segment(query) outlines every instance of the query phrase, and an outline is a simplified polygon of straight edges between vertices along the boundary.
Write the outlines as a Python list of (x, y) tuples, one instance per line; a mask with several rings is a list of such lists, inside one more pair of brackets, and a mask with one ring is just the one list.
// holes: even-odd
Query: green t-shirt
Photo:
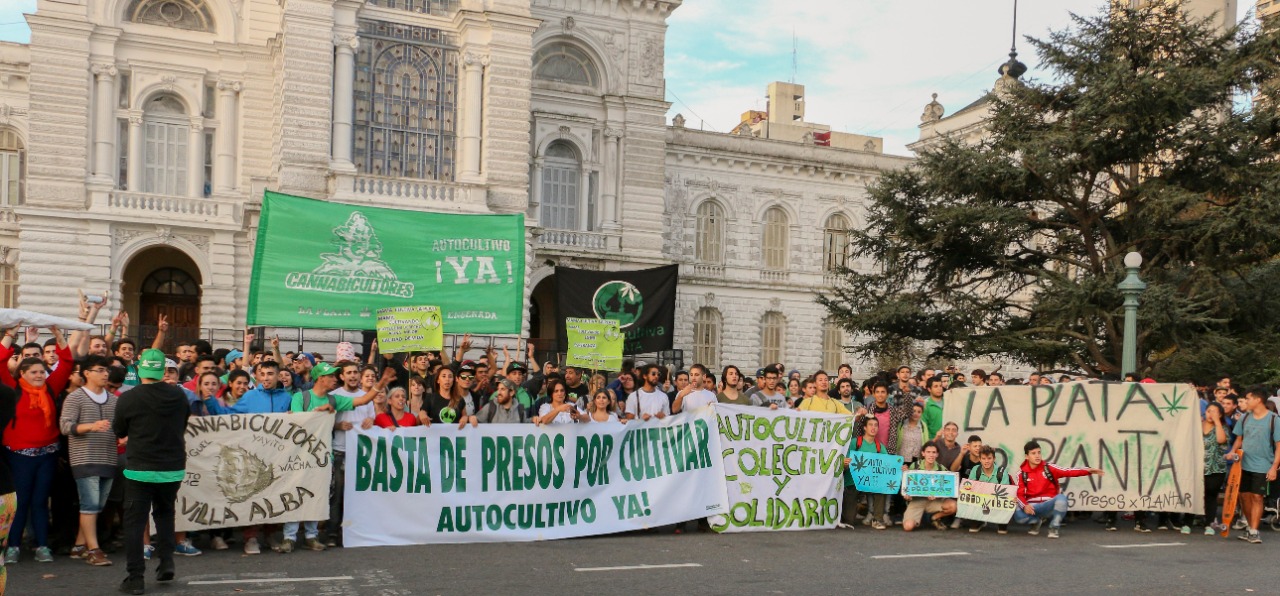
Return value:
[[(296, 393), (292, 396), (291, 407), (291, 412), (309, 412), (328, 404), (331, 398), (336, 412), (352, 411), (355, 406), (352, 398), (343, 396), (330, 394), (326, 397), (322, 397), (315, 395), (313, 391), (308, 391)], [(311, 395), (309, 409), (303, 409), (304, 397), (307, 393)]]
[(125, 387), (132, 387), (140, 385), (140, 379), (137, 372), (137, 368), (136, 364), (129, 364), (126, 368), (127, 371), (125, 379), (121, 385)]
[(185, 476), (185, 470), (171, 471), (137, 471), (126, 468), (123, 472), (124, 477), (130, 480), (149, 483), (166, 483), (179, 482), (183, 480)]
[(943, 404), (942, 400), (935, 400), (931, 397), (926, 399), (922, 419), (925, 425), (926, 435), (924, 439), (926, 441), (933, 440), (942, 428), (944, 423), (943, 416)]
[[(863, 438), (860, 447), (858, 444), (859, 437), (854, 437), (849, 444), (848, 455), (851, 459), (855, 453), (887, 453), (885, 447), (882, 443), (878, 450), (874, 439), (869, 439)], [(844, 486), (849, 487), (854, 486), (854, 482), (852, 473), (852, 469), (846, 469), (844, 476)]]

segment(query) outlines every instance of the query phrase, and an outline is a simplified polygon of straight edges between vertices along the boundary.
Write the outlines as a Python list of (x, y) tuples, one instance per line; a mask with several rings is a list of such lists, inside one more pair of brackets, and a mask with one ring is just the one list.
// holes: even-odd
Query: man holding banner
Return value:
[(1041, 448), (1036, 440), (1025, 443), (1024, 450), (1026, 458), (1014, 480), (1018, 489), (1016, 493), (1019, 509), (1015, 510), (1013, 521), (1020, 524), (1032, 524), (1029, 534), (1038, 536), (1041, 525), (1046, 519), (1050, 520), (1049, 538), (1058, 539), (1062, 520), (1068, 511), (1068, 502), (1065, 494), (1060, 493), (1059, 479), (1092, 475), (1103, 475), (1103, 470), (1095, 468), (1066, 468), (1047, 463), (1042, 457)]

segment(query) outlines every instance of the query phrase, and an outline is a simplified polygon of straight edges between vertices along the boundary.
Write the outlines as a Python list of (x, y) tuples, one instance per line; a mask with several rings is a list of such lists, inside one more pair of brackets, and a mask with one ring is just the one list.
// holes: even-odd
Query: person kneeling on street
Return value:
[(1068, 511), (1067, 496), (1061, 492), (1059, 483), (1062, 478), (1079, 477), (1095, 474), (1101, 476), (1104, 471), (1094, 468), (1066, 468), (1050, 464), (1043, 459), (1039, 443), (1033, 440), (1025, 443), (1024, 450), (1026, 457), (1013, 479), (1018, 488), (1016, 493), (1019, 508), (1014, 512), (1013, 523), (1032, 525), (1028, 533), (1036, 536), (1046, 518), (1050, 521), (1049, 538), (1058, 538), (1062, 521)]
[[(919, 497), (913, 498), (907, 495), (903, 487), (903, 497), (908, 503), (902, 524), (904, 530), (910, 532), (922, 524), (924, 514), (931, 514), (931, 521), (938, 530), (946, 530), (948, 526), (941, 520), (957, 512), (957, 504), (955, 499), (932, 497), (925, 498)], [(935, 442), (929, 441), (924, 443), (921, 449), (921, 458), (906, 468), (913, 471), (947, 471), (947, 469), (937, 462), (938, 448)]]

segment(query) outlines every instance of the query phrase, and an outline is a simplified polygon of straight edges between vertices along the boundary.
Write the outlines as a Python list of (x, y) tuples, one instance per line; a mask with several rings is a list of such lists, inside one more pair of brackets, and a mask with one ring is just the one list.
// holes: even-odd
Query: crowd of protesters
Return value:
[[(527, 355), (474, 346), (466, 336), (454, 351), (380, 355), (375, 341), (364, 355), (342, 342), (332, 362), (316, 352), (281, 352), (278, 338), (262, 341), (247, 330), (241, 345), (216, 349), (206, 341), (178, 342), (166, 356), (168, 322), (161, 316), (153, 343), (144, 350), (123, 334), (128, 318), (118, 314), (105, 335), (47, 329), (44, 343), (40, 329), (6, 329), (0, 344), (0, 431), (6, 451), (0, 461), (0, 536), (6, 565), (18, 564), (28, 552), (35, 563), (53, 562), (55, 551), (94, 566), (112, 566), (108, 552), (124, 548), (129, 572), (121, 591), (143, 594), (145, 561), (158, 558), (157, 582), (174, 579), (173, 557), (238, 547), (247, 555), (341, 547), (346, 431), (375, 426), (390, 429), (427, 425), (623, 423), (660, 418), (717, 403), (851, 415), (856, 418), (850, 451), (901, 455), (907, 470), (949, 470), (974, 480), (1018, 485), (1013, 521), (1037, 535), (1047, 521), (1049, 538), (1057, 538), (1066, 519), (1088, 517), (1089, 512), (1069, 512), (1060, 481), (1103, 471), (1062, 467), (1045, 461), (1037, 442), (1026, 443), (1020, 465), (996, 466), (996, 452), (975, 435), (960, 443), (958, 426), (943, 417), (943, 394), (954, 387), (1060, 383), (1084, 379), (1033, 373), (1025, 379), (1006, 379), (999, 372), (915, 369), (904, 366), (855, 382), (851, 366), (842, 364), (833, 376), (822, 370), (807, 375), (774, 362), (747, 375), (733, 365), (715, 373), (699, 363), (677, 372), (653, 363), (627, 361), (609, 374), (534, 360), (534, 345), (527, 344)], [(174, 499), (184, 474), (183, 430), (189, 416), (311, 411), (334, 413), (333, 460), (329, 519), (188, 534), (174, 532)], [(1157, 530), (1222, 532), (1219, 500), (1235, 451), (1243, 450), (1239, 538), (1257, 544), (1265, 505), (1274, 503), (1280, 425), (1275, 424), (1276, 397), (1261, 387), (1242, 390), (1224, 376), (1211, 388), (1199, 383), (1205, 455), (1204, 515), (1159, 514), (1154, 523)], [(841, 527), (960, 529), (955, 500), (860, 493), (847, 474)], [(1152, 515), (1126, 514), (1138, 532), (1151, 532)], [(93, 322), (102, 304), (81, 303), (80, 321)], [(1097, 519), (1114, 531), (1120, 518), (1112, 512)], [(968, 532), (980, 532), (985, 524), (968, 523)]]

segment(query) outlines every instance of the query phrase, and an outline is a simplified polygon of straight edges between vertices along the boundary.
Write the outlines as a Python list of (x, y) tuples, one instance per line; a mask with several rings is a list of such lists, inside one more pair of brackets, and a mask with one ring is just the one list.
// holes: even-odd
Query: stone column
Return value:
[(129, 133), (127, 163), (127, 190), (131, 192), (143, 192), (145, 188), (144, 138), (143, 115), (142, 110), (132, 110), (129, 114)]
[(618, 229), (617, 214), (617, 188), (620, 177), (619, 150), (619, 143), (622, 135), (621, 131), (611, 128), (606, 128), (604, 134), (606, 141), (603, 178), (601, 183), (602, 193), (603, 228), (607, 230), (614, 230)]
[(242, 83), (238, 81), (225, 80), (218, 82), (219, 98), (217, 105), (219, 127), (216, 133), (216, 158), (214, 174), (216, 181), (214, 187), (216, 193), (233, 193), (237, 187), (236, 162), (238, 127), (238, 94), (242, 88)]
[(544, 162), (543, 158), (539, 157), (533, 160), (533, 167), (529, 209), (529, 218), (540, 222), (540, 209), (542, 186), (543, 168)]
[(359, 46), (359, 38), (354, 35), (334, 35), (333, 42), (336, 49), (333, 100), (333, 127), (331, 157), (331, 168), (352, 173), (356, 171), (352, 158), (354, 97), (355, 53)]
[(198, 117), (191, 120), (188, 144), (187, 177), (188, 186), (187, 195), (193, 198), (203, 198), (204, 172), (204, 151), (203, 119)]
[(118, 72), (113, 63), (93, 63), (91, 70), (96, 80), (94, 162), (91, 176), (95, 183), (110, 185), (113, 177), (114, 129), (115, 122), (114, 111), (116, 102), (115, 95), (115, 78)]
[(460, 171), (464, 179), (474, 179), (480, 176), (480, 161), (482, 122), (483, 77), (484, 69), (489, 63), (489, 55), (468, 52), (463, 56), (464, 70), (463, 105), (461, 121)]

